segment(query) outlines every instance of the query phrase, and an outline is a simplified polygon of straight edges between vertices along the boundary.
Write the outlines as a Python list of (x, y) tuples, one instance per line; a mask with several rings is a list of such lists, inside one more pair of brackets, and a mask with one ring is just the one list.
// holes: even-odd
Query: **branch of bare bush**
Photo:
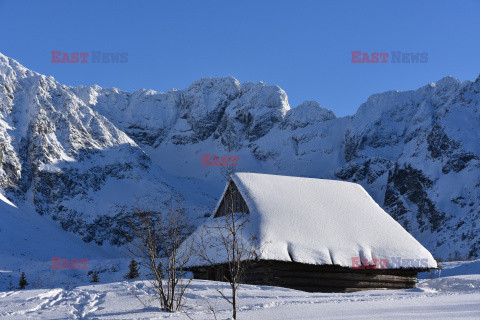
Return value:
[[(186, 267), (191, 257), (193, 251), (190, 244), (186, 239), (193, 231), (194, 225), (178, 197), (175, 200), (172, 196), (169, 206), (165, 209), (154, 210), (138, 207), (133, 214), (130, 221), (133, 233), (133, 238), (128, 247), (131, 256), (137, 260), (142, 268), (147, 271), (147, 277), (153, 291), (162, 308), (168, 312), (178, 311), (183, 305), (185, 292), (192, 280), (184, 278), (187, 272)], [(184, 246), (185, 250), (180, 250), (180, 245)]]

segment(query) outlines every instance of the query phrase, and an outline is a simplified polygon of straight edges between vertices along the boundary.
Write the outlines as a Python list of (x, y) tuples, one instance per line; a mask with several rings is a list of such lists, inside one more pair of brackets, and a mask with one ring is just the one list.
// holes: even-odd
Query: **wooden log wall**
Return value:
[(233, 212), (234, 213), (240, 212), (248, 214), (249, 213), (249, 209), (246, 203), (234, 182), (230, 180), (225, 194), (222, 199), (219, 207), (215, 213), (213, 217), (219, 217), (224, 216)]
[[(414, 288), (417, 281), (417, 273), (427, 269), (353, 269), (344, 267), (327, 265), (323, 266), (308, 265), (294, 262), (268, 261), (257, 261), (251, 263), (246, 271), (242, 282), (250, 284), (277, 286), (312, 292), (348, 292), (373, 289), (403, 289)], [(195, 278), (209, 280), (224, 281), (225, 269), (221, 264), (216, 266), (192, 268)]]

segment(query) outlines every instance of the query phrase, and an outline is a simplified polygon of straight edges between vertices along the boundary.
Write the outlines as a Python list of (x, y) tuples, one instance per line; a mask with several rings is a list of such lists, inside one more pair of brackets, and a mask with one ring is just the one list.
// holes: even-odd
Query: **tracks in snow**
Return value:
[(40, 314), (47, 310), (64, 309), (65, 315), (69, 314), (68, 319), (95, 319), (94, 312), (100, 308), (99, 306), (104, 300), (106, 293), (99, 293), (92, 290), (79, 289), (75, 289), (71, 291), (66, 291), (63, 289), (54, 289), (27, 299), (27, 302), (32, 302), (37, 304), (36, 306), (28, 310), (20, 312), (28, 316), (32, 316), (36, 314)]

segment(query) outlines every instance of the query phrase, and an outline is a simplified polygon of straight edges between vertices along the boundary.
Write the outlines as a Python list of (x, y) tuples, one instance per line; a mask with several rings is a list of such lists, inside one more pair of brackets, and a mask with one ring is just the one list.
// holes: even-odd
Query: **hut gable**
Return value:
[(229, 213), (244, 213), (249, 214), (249, 209), (242, 195), (239, 191), (238, 188), (233, 180), (229, 180), (227, 187), (221, 200), (220, 201), (219, 205), (214, 214), (214, 217), (219, 217), (227, 215)]

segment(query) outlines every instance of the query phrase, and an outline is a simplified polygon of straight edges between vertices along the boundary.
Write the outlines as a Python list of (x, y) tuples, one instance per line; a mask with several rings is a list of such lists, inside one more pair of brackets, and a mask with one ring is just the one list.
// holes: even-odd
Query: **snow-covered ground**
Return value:
[[(405, 290), (395, 290), (367, 291), (355, 293), (309, 293), (287, 289), (263, 286), (243, 286), (240, 292), (240, 306), (239, 319), (413, 319), (480, 319), (480, 275), (467, 275), (420, 281), (417, 289)], [(228, 292), (225, 284), (210, 281), (194, 280), (188, 290), (185, 312), (170, 313), (162, 312), (155, 302), (150, 302), (146, 308), (129, 292), (135, 291), (140, 298), (146, 300), (151, 297), (151, 291), (140, 281), (130, 282), (126, 281), (104, 284), (81, 286), (71, 290), (59, 289), (42, 289), (6, 292), (0, 292), (0, 319), (162, 319), (166, 318), (183, 319), (213, 319), (213, 315), (207, 307), (208, 303), (216, 309), (218, 319), (228, 319), (230, 315), (229, 305), (218, 298), (217, 287), (223, 288)]]
[[(39, 216), (30, 214), (30, 210), (20, 210), (4, 199), (0, 199), (0, 216), (1, 220), (0, 249), (0, 319), (153, 319), (171, 318), (176, 319), (213, 319), (208, 304), (216, 307), (218, 319), (229, 319), (229, 304), (219, 298), (216, 287), (226, 285), (210, 281), (194, 280), (187, 293), (185, 312), (171, 313), (162, 312), (155, 301), (150, 301), (145, 308), (131, 292), (135, 291), (142, 300), (151, 300), (152, 293), (142, 281), (122, 281), (122, 277), (127, 273), (128, 260), (122, 252), (106, 248), (100, 248), (83, 242), (75, 236), (47, 223)], [(243, 286), (240, 292), (240, 319), (405, 319), (415, 317), (422, 319), (480, 319), (480, 260), (441, 263), (442, 272), (420, 274), (418, 288), (410, 290), (394, 290), (368, 291), (344, 294), (309, 293), (287, 289), (263, 286)], [(49, 257), (89, 258), (88, 269), (52, 270)], [(16, 287), (21, 271), (26, 273), (30, 285), (24, 290), (8, 291), (9, 281)], [(88, 271), (99, 271), (100, 284), (90, 285)]]
[[(67, 233), (29, 210), (18, 208), (0, 194), (0, 315), (0, 319), (161, 319), (165, 318), (182, 319), (214, 319), (207, 304), (216, 307), (218, 319), (228, 319), (230, 315), (228, 303), (220, 299), (216, 289), (226, 285), (210, 281), (194, 280), (187, 293), (185, 311), (172, 314), (161, 311), (157, 302), (150, 301), (145, 308), (131, 292), (135, 291), (142, 300), (151, 300), (153, 294), (142, 281), (121, 281), (127, 270), (128, 260), (121, 250), (84, 243), (78, 236)], [(473, 261), (441, 263), (442, 272), (421, 274), (417, 289), (408, 290), (384, 290), (342, 294), (310, 293), (281, 288), (245, 285), (240, 292), (240, 306), (239, 319), (408, 319), (413, 317), (423, 319), (480, 319), (480, 260)], [(64, 270), (52, 269), (51, 257), (89, 259), (88, 269), (74, 269)], [(26, 290), (8, 291), (10, 279), (15, 287), (22, 270), (26, 273), (29, 284)], [(100, 284), (89, 285), (89, 271), (99, 271)]]

